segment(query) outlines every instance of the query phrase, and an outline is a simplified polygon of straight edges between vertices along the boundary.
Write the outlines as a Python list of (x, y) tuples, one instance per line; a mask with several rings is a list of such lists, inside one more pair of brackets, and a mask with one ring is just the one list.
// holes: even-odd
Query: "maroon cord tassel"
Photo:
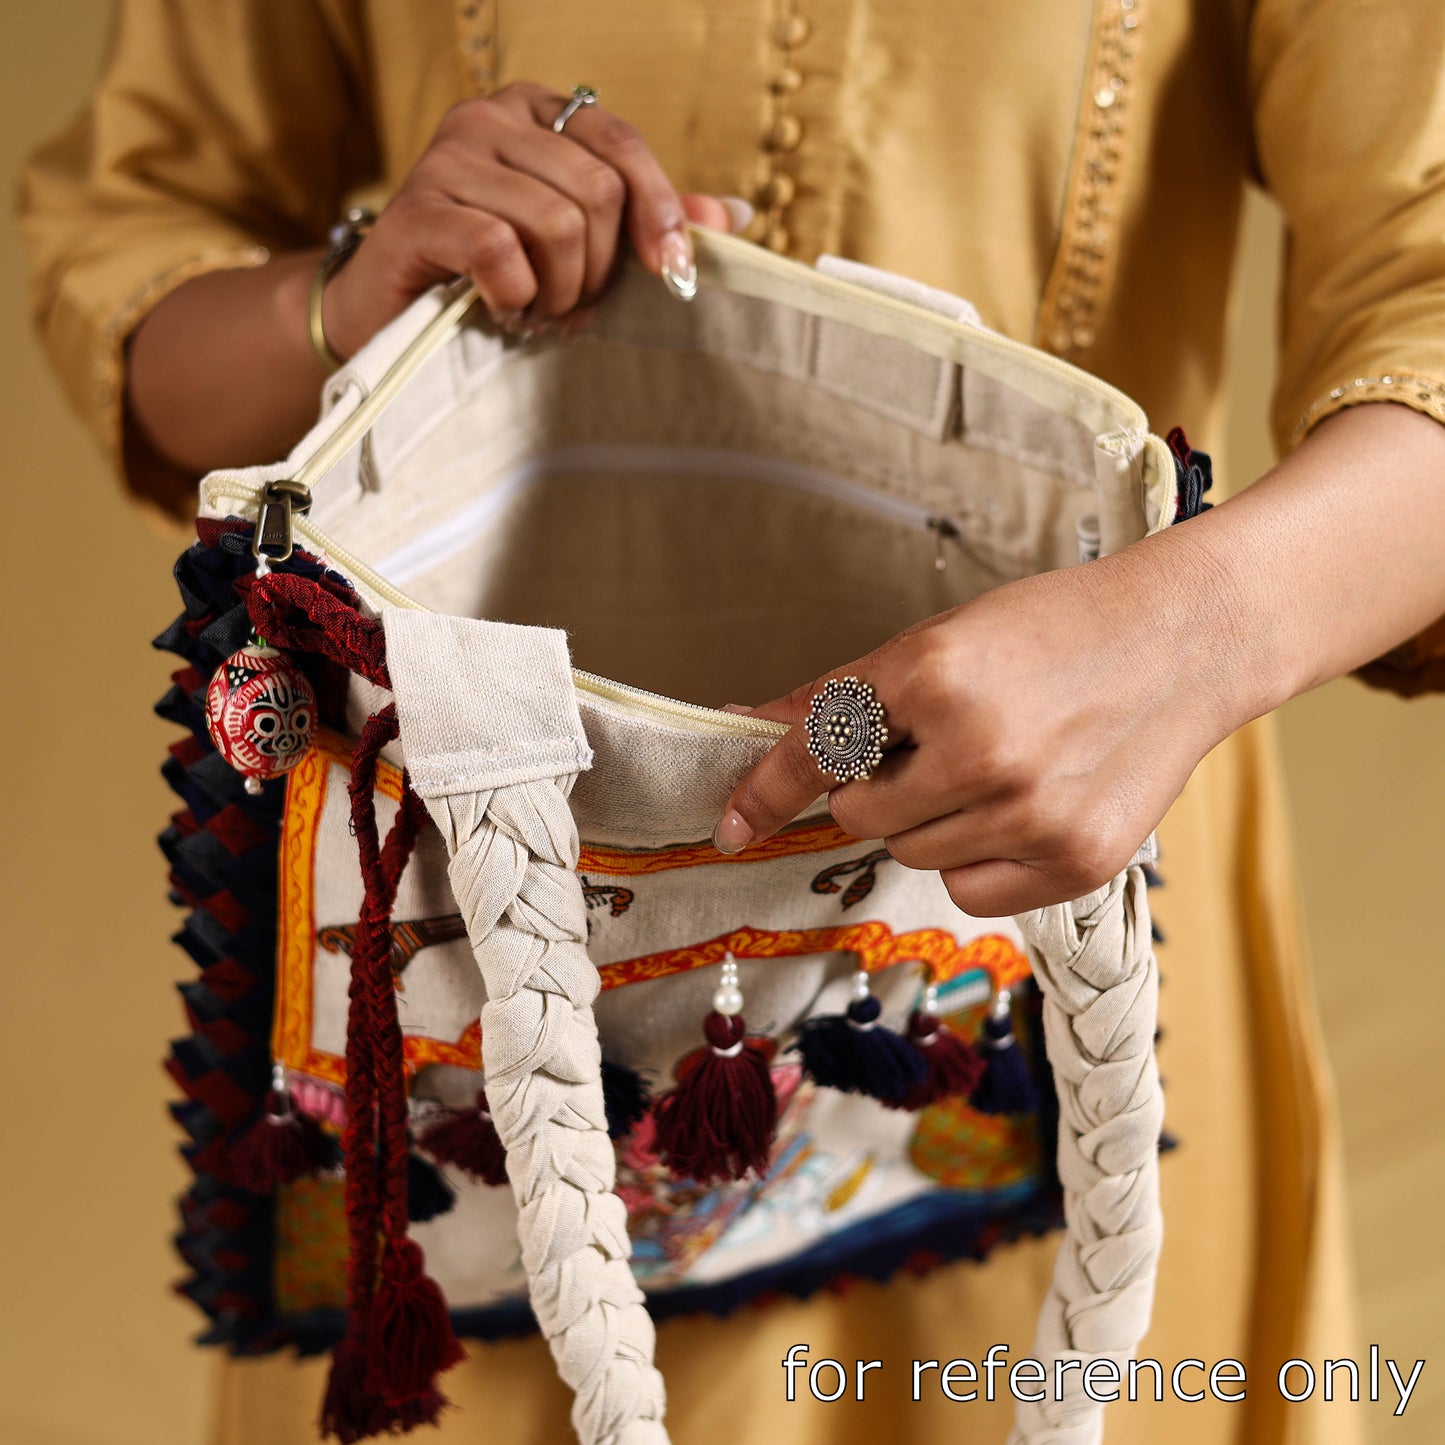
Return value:
[(751, 1169), (761, 1176), (768, 1168), (777, 1121), (777, 1102), (769, 1067), (770, 1048), (766, 1041), (747, 1039), (743, 1017), (711, 1011), (703, 1022), (707, 1045), (686, 1056), (676, 1067), (677, 1085), (655, 1101), (653, 1108), (657, 1152), (674, 1176), (702, 1183), (743, 1178)]
[(242, 1189), (268, 1196), (279, 1186), (318, 1172), (329, 1163), (335, 1151), (329, 1138), (317, 1123), (297, 1110), (295, 1099), (285, 1088), (284, 1072), (278, 1066), (272, 1090), (267, 1094), (264, 1113), (231, 1144), (228, 1152), (231, 1180)]
[(923, 1058), (927, 1071), (925, 1081), (911, 1089), (892, 1107), (910, 1110), (918, 1110), (948, 1098), (968, 1098), (980, 1080), (985, 1066), (977, 1051), (938, 1018), (935, 1013), (925, 1008), (916, 1010), (910, 1015), (907, 1036)]
[(370, 1318), (368, 1386), (391, 1407), (410, 1407), (435, 1392), (435, 1377), (465, 1357), (451, 1327), (448, 1305), (439, 1286), (427, 1274), (421, 1249), (409, 1239), (387, 1240)]
[(489, 1112), (484, 1091), (478, 1090), (475, 1109), (453, 1113), (427, 1128), (418, 1138), (418, 1145), (439, 1163), (450, 1164), (482, 1183), (497, 1187), (507, 1182), (506, 1153)]
[(389, 1432), (393, 1414), (367, 1387), (367, 1353), (364, 1340), (349, 1334), (334, 1349), (319, 1423), (322, 1438), (336, 1438), (343, 1445), (353, 1445), (360, 1440)]
[(390, 916), (400, 878), (426, 814), (404, 775), (400, 810), (383, 847), (378, 835), (373, 792), (379, 751), (397, 732), (394, 706), (369, 719), (354, 753), (350, 786), (352, 826), (358, 842), (364, 893), (353, 950), (347, 1036), (346, 1208), (349, 1239), (347, 1333), (335, 1350), (322, 1416), (323, 1433), (348, 1443), (435, 1420), (446, 1403), (436, 1388), (435, 1373), (462, 1358), (441, 1289), (426, 1276), (422, 1252), (408, 1237), (408, 1140), (405, 1068), (390, 957)]
[(368, 1386), (368, 1349), (365, 1341), (348, 1336), (335, 1348), (319, 1424), (321, 1436), (335, 1438), (343, 1445), (356, 1445), (357, 1441), (382, 1435), (408, 1431), (421, 1424), (436, 1424), (448, 1401), (435, 1388), (401, 1404), (389, 1404)]

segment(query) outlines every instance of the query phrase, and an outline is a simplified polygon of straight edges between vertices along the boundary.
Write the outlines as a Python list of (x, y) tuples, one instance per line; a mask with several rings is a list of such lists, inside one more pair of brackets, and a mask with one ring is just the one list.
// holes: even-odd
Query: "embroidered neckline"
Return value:
[(1117, 248), (1117, 194), (1129, 117), (1132, 107), (1138, 45), (1137, 35), (1146, 0), (1096, 0), (1089, 56), (1064, 207), (1060, 241), (1040, 309), (1036, 332), (1039, 343), (1059, 355), (1075, 356), (1095, 345), (1098, 319), (1111, 276)]
[(455, 23), (463, 83), (469, 95), (487, 95), (496, 88), (496, 0), (457, 0)]

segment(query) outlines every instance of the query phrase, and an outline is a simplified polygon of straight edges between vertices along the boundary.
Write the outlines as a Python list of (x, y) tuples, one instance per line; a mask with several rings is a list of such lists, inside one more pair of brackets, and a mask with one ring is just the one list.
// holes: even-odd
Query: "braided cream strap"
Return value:
[[(1105, 887), (1074, 902), (1018, 916), (1042, 993), (1047, 1052), (1054, 1071), (1060, 1106), (1058, 1161), (1067, 1225), (1036, 1332), (1034, 1353), (1051, 1373), (1043, 1402), (1020, 1402), (1008, 1445), (1094, 1445), (1103, 1438), (1103, 1407), (1084, 1393), (1082, 1368), (1061, 1375), (1062, 1393), (1055, 1399), (1055, 1361), (1109, 1358), (1117, 1362), (1121, 1379), (1148, 1325), (1162, 1231), (1158, 1179), (1158, 1145), (1164, 1105), (1154, 1057), (1158, 984), (1143, 870), (1134, 865)], [(1107, 1374), (1092, 1380), (1097, 1393), (1113, 1391)]]
[(630, 1269), (625, 1205), (613, 1192), (616, 1160), (607, 1130), (593, 1005), (600, 979), (585, 950), (585, 903), (576, 871), (580, 843), (568, 799), (576, 774), (591, 761), (574, 698), (564, 635), (555, 631), (395, 611), (386, 617), (388, 664), (395, 689), (401, 740), (411, 780), (441, 831), (450, 860), (449, 876), (487, 992), (481, 1018), (487, 1102), (507, 1154), (507, 1170), (519, 1207), (518, 1231), (533, 1309), (563, 1378), (576, 1393), (572, 1423), (583, 1445), (666, 1445), (663, 1380), (653, 1365), (654, 1328)]
[(613, 1190), (616, 1163), (603, 1105), (600, 1053), (592, 1006), (600, 982), (585, 950), (585, 903), (575, 871), (579, 843), (568, 802), (571, 776), (426, 800), (450, 854), (449, 876), (487, 990), (481, 1018), (487, 1101), (507, 1155), (507, 1169), (520, 1210), (518, 1229), (533, 1308), (563, 1378), (576, 1392), (572, 1423), (584, 1445), (665, 1445), (663, 1379), (653, 1366), (654, 1328), (630, 1269), (625, 1206)]

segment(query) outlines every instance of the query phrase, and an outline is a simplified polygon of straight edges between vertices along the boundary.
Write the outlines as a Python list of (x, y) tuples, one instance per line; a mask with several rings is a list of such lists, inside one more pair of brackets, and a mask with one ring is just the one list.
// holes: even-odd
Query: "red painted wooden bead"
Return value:
[(279, 649), (249, 644), (226, 658), (213, 677), (206, 692), (206, 726), (221, 756), (246, 777), (247, 791), (259, 791), (261, 781), (282, 775), (298, 763), (312, 740), (316, 718), (315, 692), (303, 672)]

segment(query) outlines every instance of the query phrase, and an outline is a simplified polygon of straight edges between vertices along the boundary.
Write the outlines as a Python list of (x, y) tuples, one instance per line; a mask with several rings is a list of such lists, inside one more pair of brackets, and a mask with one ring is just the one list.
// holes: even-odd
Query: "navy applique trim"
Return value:
[[(249, 1352), (285, 1343), (289, 1332), (274, 1316), (272, 1285), (273, 1203), (227, 1182), (226, 1145), (256, 1118), (271, 1082), (270, 1033), (274, 995), (277, 850), (285, 780), (266, 782), (259, 797), (246, 794), (242, 777), (219, 757), (205, 728), (204, 694), (211, 677), (226, 657), (247, 642), (251, 627), (238, 586), (254, 571), (249, 524), (201, 522), (198, 541), (178, 559), (174, 571), (184, 611), (152, 644), (183, 661), (155, 712), (186, 730), (162, 767), (163, 776), (183, 804), (158, 840), (170, 867), (170, 897), (189, 912), (173, 939), (194, 962), (199, 973), (178, 986), (191, 1032), (173, 1041), (165, 1066), (185, 1097), (169, 1107), (187, 1138), (180, 1150), (194, 1177), (179, 1203), (180, 1226), (173, 1242), (188, 1271), (175, 1288), (203, 1310), (210, 1323), (199, 1340)], [(317, 561), (297, 552), (285, 569), (315, 576), (325, 571)], [(333, 573), (327, 579), (350, 591), (349, 585)]]
[(1178, 502), (1175, 523), (1185, 521), (1212, 507), (1212, 503), (1202, 500), (1213, 484), (1211, 459), (1209, 454), (1191, 449), (1182, 428), (1175, 427), (1167, 435), (1166, 440), (1175, 464)]

